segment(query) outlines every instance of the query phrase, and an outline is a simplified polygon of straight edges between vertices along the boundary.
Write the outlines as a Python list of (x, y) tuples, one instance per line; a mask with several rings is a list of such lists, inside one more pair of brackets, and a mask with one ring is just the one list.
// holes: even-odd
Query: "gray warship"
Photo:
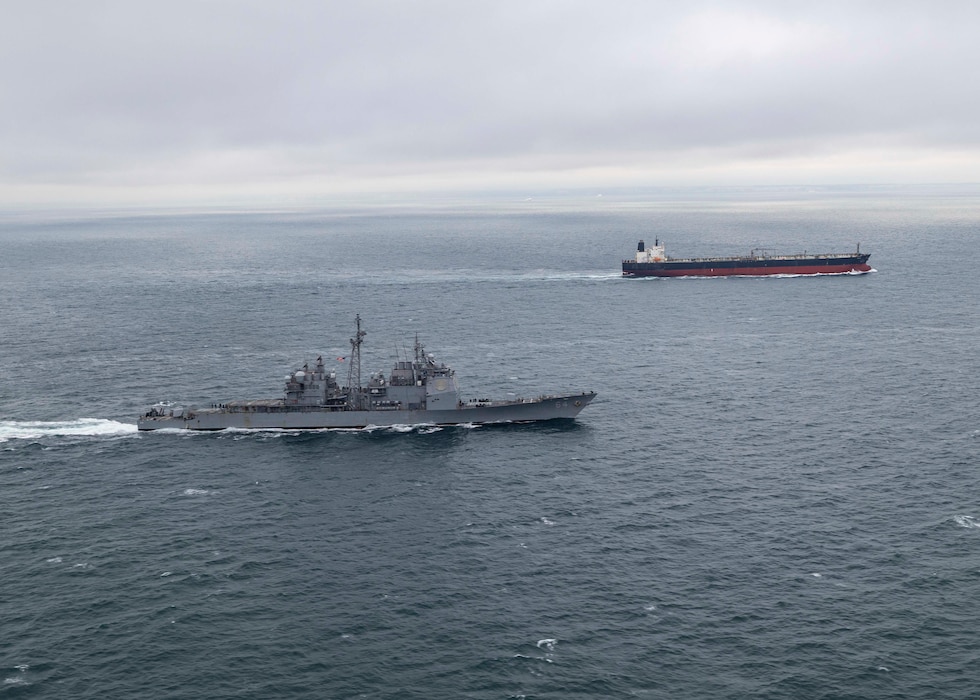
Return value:
[(338, 385), (336, 373), (326, 369), (321, 354), (311, 368), (308, 364), (286, 376), (284, 396), (279, 399), (249, 400), (217, 404), (205, 408), (185, 407), (164, 403), (154, 405), (138, 419), (138, 430), (180, 429), (204, 431), (231, 429), (275, 429), (300, 430), (344, 429), (427, 424), (440, 426), (470, 424), (520, 423), (573, 418), (597, 395), (594, 391), (568, 394), (544, 395), (529, 399), (461, 401), (454, 370), (427, 353), (416, 336), (413, 360), (397, 360), (388, 378), (382, 372), (372, 373), (366, 386), (362, 386), (360, 349), (365, 335), (359, 314), (356, 318), (356, 334), (351, 340), (347, 386)]

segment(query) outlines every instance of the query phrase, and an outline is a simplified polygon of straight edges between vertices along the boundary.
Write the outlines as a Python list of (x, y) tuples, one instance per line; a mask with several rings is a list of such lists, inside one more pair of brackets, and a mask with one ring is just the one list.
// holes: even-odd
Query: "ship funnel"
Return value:
[(643, 240), (640, 240), (637, 247), (637, 251), (640, 252), (644, 252), (645, 250), (645, 244)]

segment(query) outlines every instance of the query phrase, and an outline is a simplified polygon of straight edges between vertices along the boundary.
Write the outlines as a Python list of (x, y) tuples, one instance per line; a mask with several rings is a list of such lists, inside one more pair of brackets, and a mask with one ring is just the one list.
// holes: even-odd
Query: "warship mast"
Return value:
[[(361, 320), (358, 313), (356, 316), (356, 332), (355, 337), (350, 339), (351, 347), (351, 361), (349, 366), (348, 379), (348, 404), (352, 410), (362, 410), (362, 395), (361, 376), (360, 347), (366, 334), (361, 328)], [(356, 378), (356, 386), (354, 382)]]

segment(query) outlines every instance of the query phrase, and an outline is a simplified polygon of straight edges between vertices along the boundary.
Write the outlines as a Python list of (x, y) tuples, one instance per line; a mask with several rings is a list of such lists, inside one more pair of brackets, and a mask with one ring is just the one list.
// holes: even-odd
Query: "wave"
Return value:
[(619, 270), (610, 272), (596, 272), (592, 273), (576, 272), (564, 273), (560, 272), (551, 273), (531, 274), (523, 276), (528, 279), (548, 281), (573, 280), (620, 280), (624, 277)]
[(369, 425), (364, 428), (354, 429), (344, 429), (349, 432), (388, 433), (416, 433), (422, 435), (430, 434), (443, 431), (448, 428), (451, 429), (471, 430), (486, 427), (482, 424), (474, 423), (458, 423), (443, 425), (438, 425), (431, 423), (419, 423), (417, 424), (395, 424), (388, 426)]
[(435, 284), (469, 282), (555, 282), (584, 280), (595, 281), (616, 280), (623, 279), (620, 269), (608, 270), (590, 270), (568, 271), (545, 269), (533, 270), (455, 270), (440, 272), (429, 270), (404, 270), (397, 274), (388, 273), (375, 275), (365, 274), (357, 276), (357, 283), (368, 285)]
[(980, 528), (980, 522), (972, 516), (966, 515), (954, 515), (953, 520), (960, 526), (966, 528)]
[(0, 421), (0, 442), (5, 442), (16, 439), (36, 439), (48, 437), (60, 437), (117, 436), (137, 433), (137, 425), (99, 418), (80, 418), (75, 420), (63, 421)]
[(298, 428), (264, 427), (254, 428), (232, 427), (214, 431), (203, 431), (178, 428), (155, 429), (154, 434), (166, 434), (186, 436), (191, 435), (205, 436), (209, 435), (224, 436), (231, 436), (236, 439), (252, 436), (269, 438), (296, 437), (307, 435), (348, 433), (353, 434), (387, 434), (414, 433), (425, 435), (444, 431), (448, 427), (454, 427), (464, 429), (475, 429), (483, 426), (477, 424), (469, 423), (457, 424), (450, 426), (442, 426), (431, 423), (420, 423), (416, 424), (370, 425), (361, 428), (351, 427)]

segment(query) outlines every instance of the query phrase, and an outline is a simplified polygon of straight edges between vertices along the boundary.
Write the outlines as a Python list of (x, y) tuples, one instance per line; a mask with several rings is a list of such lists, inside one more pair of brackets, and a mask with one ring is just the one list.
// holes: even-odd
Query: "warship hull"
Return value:
[(359, 429), (400, 425), (440, 425), (520, 423), (574, 418), (596, 396), (593, 392), (539, 397), (532, 400), (501, 401), (465, 403), (454, 409), (438, 410), (333, 410), (322, 407), (291, 407), (278, 402), (255, 401), (215, 408), (157, 411), (158, 415), (143, 415), (137, 422), (140, 431), (171, 429), (202, 431), (216, 431), (228, 429), (287, 430)]

